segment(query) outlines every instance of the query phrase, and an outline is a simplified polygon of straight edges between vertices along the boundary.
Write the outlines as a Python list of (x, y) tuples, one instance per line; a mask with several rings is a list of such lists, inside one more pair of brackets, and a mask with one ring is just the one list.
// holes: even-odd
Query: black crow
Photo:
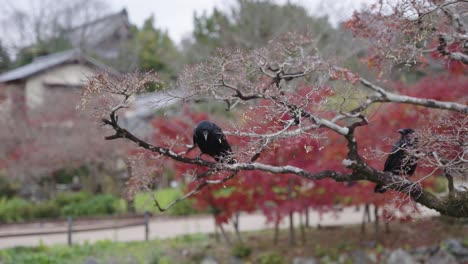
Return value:
[[(416, 168), (417, 164), (417, 157), (412, 154), (411, 153), (417, 142), (416, 138), (412, 135), (415, 131), (410, 128), (398, 129), (398, 132), (402, 135), (399, 141), (393, 145), (391, 152), (386, 161), (384, 167), (384, 172), (390, 172), (395, 175), (406, 176), (411, 176), (414, 172)], [(383, 193), (388, 189), (382, 185), (376, 184), (374, 191), (377, 193)]]
[[(193, 137), (194, 146), (198, 146), (202, 154), (207, 154), (215, 159), (217, 162), (224, 161), (231, 164), (236, 162), (232, 157), (232, 151), (230, 146), (221, 128), (215, 124), (206, 120), (204, 120), (197, 124), (194, 130)], [(225, 157), (229, 160), (224, 160)]]

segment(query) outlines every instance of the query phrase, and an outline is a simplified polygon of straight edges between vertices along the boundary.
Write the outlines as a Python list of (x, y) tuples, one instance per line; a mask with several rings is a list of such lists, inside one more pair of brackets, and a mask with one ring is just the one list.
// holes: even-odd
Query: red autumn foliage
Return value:
[[(437, 2), (429, 0), (426, 6), (417, 1), (402, 1), (387, 3), (381, 2), (355, 15), (346, 25), (356, 37), (365, 38), (366, 53), (355, 56), (371, 69), (378, 68), (378, 73), (362, 71), (358, 73), (329, 63), (300, 43), (293, 42), (303, 38), (288, 34), (286, 42), (276, 40), (268, 43), (265, 48), (250, 51), (224, 50), (204, 63), (189, 67), (180, 75), (179, 84), (189, 100), (218, 100), (237, 110), (229, 121), (210, 115), (184, 110), (183, 114), (156, 118), (154, 142), (181, 155), (169, 153), (165, 150), (155, 150), (158, 157), (184, 161), (164, 164), (173, 167), (177, 174), (191, 177), (188, 191), (195, 190), (204, 183), (223, 181), (218, 185), (210, 184), (196, 195), (197, 205), (202, 208), (212, 207), (218, 223), (227, 222), (235, 212), (259, 209), (272, 221), (277, 222), (292, 212), (302, 212), (311, 207), (319, 211), (331, 210), (337, 204), (348, 205), (366, 203), (382, 205), (393, 201), (394, 210), (386, 210), (386, 214), (397, 213), (407, 215), (414, 200), (447, 214), (459, 216), (468, 212), (459, 213), (455, 204), (445, 211), (445, 197), (439, 200), (419, 186), (430, 186), (435, 177), (446, 174), (451, 160), (464, 164), (463, 144), (454, 143), (441, 152), (441, 141), (457, 136), (463, 141), (466, 135), (463, 131), (465, 115), (446, 114), (450, 111), (466, 113), (466, 61), (466, 55), (461, 53), (459, 32), (453, 30), (448, 19), (428, 19), (429, 16), (443, 16)], [(183, 153), (191, 143), (192, 129), (201, 119), (209, 119), (224, 128), (238, 163), (231, 165), (189, 160), (199, 154), (198, 149), (186, 155)], [(399, 137), (397, 130), (406, 127), (416, 128), (419, 145), (414, 154), (419, 158), (418, 169), (409, 181), (400, 176), (381, 172), (386, 156)], [(382, 195), (373, 193), (374, 184), (369, 182), (389, 184), (394, 190)], [(331, 178), (341, 182), (359, 178), (364, 182), (353, 185), (334, 182)], [(220, 168), (215, 173), (193, 179), (202, 173)], [(238, 174), (232, 180), (224, 181), (230, 173)], [(404, 10), (419, 10), (414, 14), (407, 14)], [(127, 138), (127, 133), (120, 133), (117, 138)], [(433, 33), (438, 30), (445, 34)], [(212, 161), (211, 157), (202, 158)]]

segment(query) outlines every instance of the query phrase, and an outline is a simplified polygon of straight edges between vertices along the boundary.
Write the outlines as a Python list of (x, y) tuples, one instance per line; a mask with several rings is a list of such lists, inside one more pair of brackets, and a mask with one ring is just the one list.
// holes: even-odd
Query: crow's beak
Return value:
[(399, 129), (397, 132), (403, 135), (405, 133), (404, 129)]
[(207, 141), (208, 133), (208, 131), (204, 130), (203, 133), (203, 135), (205, 139), (205, 141)]

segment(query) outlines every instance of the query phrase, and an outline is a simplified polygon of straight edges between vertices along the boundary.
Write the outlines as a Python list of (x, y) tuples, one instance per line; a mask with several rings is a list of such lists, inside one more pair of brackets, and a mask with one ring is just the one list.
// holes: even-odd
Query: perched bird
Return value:
[[(417, 139), (412, 135), (415, 131), (410, 128), (398, 129), (398, 131), (401, 135), (400, 140), (393, 145), (390, 155), (388, 156), (384, 166), (384, 171), (389, 172), (395, 175), (406, 176), (411, 176), (415, 171), (417, 164), (417, 157), (412, 154), (411, 153), (417, 142)], [(376, 184), (374, 191), (377, 193), (383, 193), (388, 189), (382, 185)]]
[[(221, 128), (215, 124), (206, 120), (204, 120), (197, 124), (194, 130), (193, 137), (194, 146), (198, 146), (202, 154), (207, 154), (212, 157), (218, 162), (220, 161), (229, 163), (231, 164), (236, 162), (232, 157), (232, 151), (230, 146)], [(227, 160), (224, 159), (227, 158)]]

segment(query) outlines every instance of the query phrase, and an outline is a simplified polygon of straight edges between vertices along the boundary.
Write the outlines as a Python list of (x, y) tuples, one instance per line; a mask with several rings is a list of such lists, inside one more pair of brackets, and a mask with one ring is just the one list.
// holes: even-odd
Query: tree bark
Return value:
[(218, 225), (215, 224), (215, 235), (214, 233), (215, 237), (215, 241), (218, 243), (220, 242), (220, 238), (218, 230)]
[(238, 210), (234, 215), (233, 220), (233, 224), (234, 228), (237, 238), (240, 243), (244, 243), (243, 242), (239, 228), (239, 219), (240, 213)]
[(295, 238), (295, 234), (293, 218), (293, 214), (292, 210), (289, 214), (289, 245), (291, 246), (295, 246), (296, 244)]
[(228, 245), (231, 246), (232, 244), (230, 239), (228, 235), (225, 231), (222, 225), (223, 224), (219, 224), (218, 226), (221, 232), (221, 233), (225, 240)]
[[(294, 211), (290, 210), (289, 215), (289, 244), (290, 246), (294, 246), (296, 245), (296, 241), (294, 225)], [(291, 179), (289, 179), (288, 184), (288, 199), (293, 199), (293, 180)]]
[[(127, 210), (131, 213), (136, 213), (136, 209), (134, 203), (133, 195), (127, 195), (125, 198), (127, 206)], [(133, 177), (133, 173), (131, 165), (131, 164), (127, 159), (126, 163), (127, 175), (127, 179), (131, 179)]]
[(274, 245), (277, 245), (278, 244), (279, 234), (279, 222), (277, 221), (275, 221), (274, 232)]
[(306, 243), (306, 234), (305, 230), (304, 219), (303, 221), (304, 216), (303, 214), (299, 214), (300, 225), (301, 239), (302, 245), (305, 245)]
[(380, 227), (379, 216), (378, 212), (379, 210), (378, 206), (374, 204), (374, 210), (375, 224), (375, 239), (377, 244), (379, 244), (381, 240)]
[(364, 206), (363, 217), (361, 227), (361, 232), (363, 235), (366, 231), (366, 219), (368, 224), (369, 223), (371, 222), (370, 209), (369, 204), (365, 204)]

